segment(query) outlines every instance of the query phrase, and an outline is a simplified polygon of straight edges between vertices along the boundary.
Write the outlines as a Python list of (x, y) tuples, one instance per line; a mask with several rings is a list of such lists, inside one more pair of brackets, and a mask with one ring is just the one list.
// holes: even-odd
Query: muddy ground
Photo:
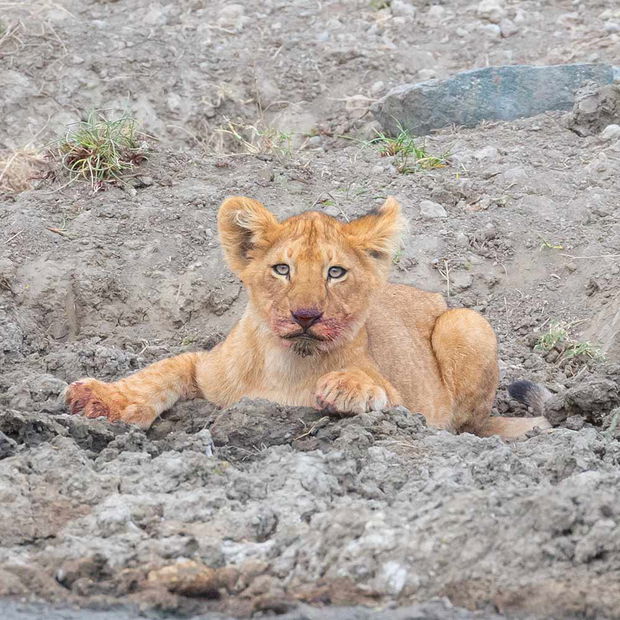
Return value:
[[(558, 113), (467, 129), (449, 128), (419, 139), (430, 154), (446, 155), (449, 166), (403, 174), (369, 142), (376, 128), (367, 107), (394, 85), (493, 64), (619, 61), (620, 15), (615, 2), (507, 2), (490, 11), (487, 3), (369, 2), (180, 2), (40, 0), (28, 3), (0, 2), (0, 149), (42, 148), (92, 108), (133, 114), (149, 135), (150, 158), (123, 184), (106, 186), (94, 194), (87, 183), (70, 183), (57, 165), (29, 191), (0, 194), (0, 592), (4, 617), (26, 618), (52, 613), (40, 603), (96, 610), (105, 619), (164, 614), (207, 615), (212, 618), (281, 614), (283, 618), (620, 617), (620, 259), (620, 138), (612, 130), (583, 137), (568, 129), (572, 115)], [(243, 402), (223, 412), (201, 401), (179, 404), (146, 433), (131, 427), (68, 416), (59, 397), (67, 383), (84, 375), (113, 380), (166, 355), (211, 347), (223, 337), (244, 308), (244, 292), (225, 266), (217, 245), (215, 215), (220, 201), (229, 194), (249, 194), (283, 217), (311, 207), (345, 219), (362, 214), (393, 193), (402, 203), (411, 227), (394, 262), (393, 280), (445, 293), (451, 305), (476, 308), (492, 322), (499, 336), (502, 377), (496, 412), (528, 415), (504, 393), (506, 384), (519, 377), (540, 381), (558, 394), (550, 414), (556, 430), (512, 443), (427, 429), (419, 415), (400, 409), (341, 420), (261, 402)], [(591, 355), (569, 356), (565, 344), (543, 352), (536, 344), (558, 321)]]

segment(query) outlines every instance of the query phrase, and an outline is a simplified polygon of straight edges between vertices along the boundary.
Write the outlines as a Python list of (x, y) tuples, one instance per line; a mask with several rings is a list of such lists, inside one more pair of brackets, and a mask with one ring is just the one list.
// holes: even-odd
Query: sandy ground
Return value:
[[(27, 618), (44, 612), (24, 602), (102, 610), (101, 618), (168, 613), (220, 618), (279, 613), (285, 618), (620, 617), (619, 318), (620, 309), (619, 137), (596, 132), (583, 138), (569, 129), (571, 115), (558, 113), (467, 129), (449, 128), (419, 139), (430, 154), (447, 155), (449, 166), (400, 175), (393, 160), (368, 143), (377, 128), (367, 108), (393, 86), (491, 64), (610, 62), (620, 59), (620, 14), (614, 2), (409, 3), (405, 2), (217, 2), (75, 1), (0, 2), (0, 149), (43, 148), (92, 108), (135, 115), (149, 135), (150, 156), (125, 183), (93, 193), (87, 183), (68, 183), (61, 170), (22, 193), (0, 193), (0, 591), (5, 617)], [(418, 415), (400, 410), (329, 421), (316, 412), (247, 401), (222, 412), (202, 401), (178, 405), (148, 431), (68, 416), (58, 398), (67, 383), (83, 375), (113, 380), (166, 355), (214, 346), (242, 312), (245, 293), (223, 263), (216, 238), (215, 213), (224, 196), (239, 193), (257, 198), (283, 217), (311, 207), (345, 219), (363, 214), (392, 193), (401, 200), (410, 226), (391, 279), (445, 293), (451, 305), (474, 307), (492, 322), (500, 339), (501, 386), (496, 412), (527, 415), (505, 394), (505, 385), (517, 377), (540, 381), (558, 394), (551, 416), (557, 430), (512, 444), (426, 429)], [(535, 344), (559, 321), (573, 342), (597, 345), (598, 356), (567, 356), (564, 345), (542, 352)], [(423, 200), (442, 206), (446, 216), (432, 217)], [(78, 618), (80, 612), (58, 611), (59, 617)], [(388, 610), (372, 617), (364, 608)]]

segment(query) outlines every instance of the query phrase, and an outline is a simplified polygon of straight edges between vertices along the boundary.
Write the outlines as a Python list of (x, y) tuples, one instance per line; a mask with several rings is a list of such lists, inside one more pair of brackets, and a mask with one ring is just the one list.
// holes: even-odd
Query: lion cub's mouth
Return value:
[(291, 348), (293, 352), (302, 357), (306, 357), (318, 353), (320, 349), (320, 343), (325, 341), (326, 339), (318, 335), (313, 334), (309, 332), (304, 331), (284, 336), (282, 338), (291, 342)]
[(318, 341), (322, 341), (327, 340), (323, 337), (306, 331), (301, 331), (283, 336), (284, 339), (291, 340), (299, 340)]

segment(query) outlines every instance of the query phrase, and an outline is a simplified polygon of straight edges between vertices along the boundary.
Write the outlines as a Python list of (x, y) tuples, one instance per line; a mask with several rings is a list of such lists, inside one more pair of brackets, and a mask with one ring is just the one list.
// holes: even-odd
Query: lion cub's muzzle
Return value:
[(320, 320), (323, 316), (323, 312), (313, 308), (303, 308), (291, 312), (292, 320), (299, 324), (306, 333), (309, 328)]

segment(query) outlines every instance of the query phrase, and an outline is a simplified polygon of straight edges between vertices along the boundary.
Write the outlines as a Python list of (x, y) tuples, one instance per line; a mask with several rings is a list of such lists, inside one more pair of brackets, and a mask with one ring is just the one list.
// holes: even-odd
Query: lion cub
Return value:
[(480, 314), (468, 309), (448, 309), (441, 295), (386, 281), (403, 222), (399, 203), (391, 196), (377, 212), (346, 223), (317, 212), (306, 212), (280, 222), (260, 202), (244, 197), (230, 197), (222, 204), (218, 216), (219, 234), (226, 260), (248, 290), (249, 300), (245, 313), (225, 340), (210, 351), (184, 354), (160, 361), (128, 377), (110, 384), (86, 378), (69, 385), (65, 398), (72, 413), (134, 423), (146, 428), (179, 399), (201, 397), (225, 408), (243, 397), (264, 398), (286, 405), (310, 406), (343, 414), (355, 414), (401, 404), (424, 415), (431, 426), (460, 431), (514, 438), (536, 427), (549, 427), (545, 418), (511, 418), (489, 417), (498, 382), (496, 338), (490, 325)]

